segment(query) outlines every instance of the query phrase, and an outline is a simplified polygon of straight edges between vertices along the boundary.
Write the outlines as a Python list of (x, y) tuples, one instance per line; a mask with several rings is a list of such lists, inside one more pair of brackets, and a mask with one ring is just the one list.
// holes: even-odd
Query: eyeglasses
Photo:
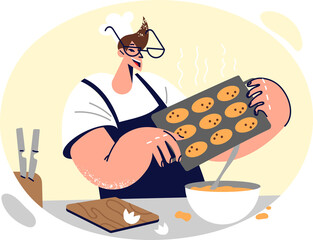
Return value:
[(142, 47), (126, 46), (125, 46), (117, 34), (113, 27), (109, 26), (105, 28), (105, 32), (108, 29), (112, 29), (114, 33), (118, 39), (121, 43), (126, 54), (131, 57), (135, 57), (136, 56), (142, 52), (147, 52), (150, 57), (154, 58), (158, 58), (162, 57), (165, 52), (165, 48), (164, 47), (155, 33), (152, 29), (150, 29), (146, 30), (145, 34), (146, 34), (150, 31), (151, 31), (157, 40), (161, 47), (157, 48), (148, 47), (145, 49), (140, 48)]

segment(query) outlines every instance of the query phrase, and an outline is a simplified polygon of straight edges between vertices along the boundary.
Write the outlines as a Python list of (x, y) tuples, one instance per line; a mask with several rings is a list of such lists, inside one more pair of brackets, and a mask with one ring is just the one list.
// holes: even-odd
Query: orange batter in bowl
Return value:
[(230, 192), (245, 191), (252, 190), (248, 188), (243, 188), (228, 186), (224, 186), (218, 187), (214, 190), (209, 189), (212, 187), (209, 184), (208, 186), (200, 187), (191, 187), (191, 190), (205, 191), (214, 192)]

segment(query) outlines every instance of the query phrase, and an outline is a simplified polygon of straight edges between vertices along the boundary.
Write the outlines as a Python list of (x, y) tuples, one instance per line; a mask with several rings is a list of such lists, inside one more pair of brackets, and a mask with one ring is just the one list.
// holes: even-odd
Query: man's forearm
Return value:
[(147, 149), (145, 150), (135, 139), (123, 138), (123, 137), (117, 142), (115, 144), (108, 134), (104, 129), (97, 129), (89, 133), (88, 133), (76, 142), (71, 149), (71, 155), (74, 162), (78, 169), (85, 177), (88, 180), (93, 184), (106, 189), (118, 189), (127, 187), (131, 185), (139, 179), (149, 167), (151, 161), (152, 155)]

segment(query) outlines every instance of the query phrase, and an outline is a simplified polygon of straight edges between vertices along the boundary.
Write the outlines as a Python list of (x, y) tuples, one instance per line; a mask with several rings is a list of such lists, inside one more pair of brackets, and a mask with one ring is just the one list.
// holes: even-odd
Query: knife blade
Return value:
[(36, 169), (37, 163), (37, 159), (35, 159), (34, 155), (40, 151), (38, 151), (39, 141), (39, 136), (40, 130), (38, 129), (34, 129), (33, 131), (32, 144), (30, 158), (30, 163), (29, 167), (28, 178), (33, 181), (34, 176)]
[(20, 176), (24, 178), (26, 177), (26, 166), (27, 160), (24, 156), (23, 158), (23, 153), (25, 150), (24, 139), (23, 132), (23, 128), (18, 128), (16, 129), (17, 139), (18, 150), (19, 162), (20, 172)]

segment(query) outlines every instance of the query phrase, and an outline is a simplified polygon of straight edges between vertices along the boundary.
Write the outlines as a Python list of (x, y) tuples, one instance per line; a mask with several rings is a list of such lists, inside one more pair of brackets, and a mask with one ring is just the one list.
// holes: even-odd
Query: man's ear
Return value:
[(123, 49), (124, 48), (120, 48), (118, 51), (118, 56), (120, 57), (124, 57), (125, 53)]

